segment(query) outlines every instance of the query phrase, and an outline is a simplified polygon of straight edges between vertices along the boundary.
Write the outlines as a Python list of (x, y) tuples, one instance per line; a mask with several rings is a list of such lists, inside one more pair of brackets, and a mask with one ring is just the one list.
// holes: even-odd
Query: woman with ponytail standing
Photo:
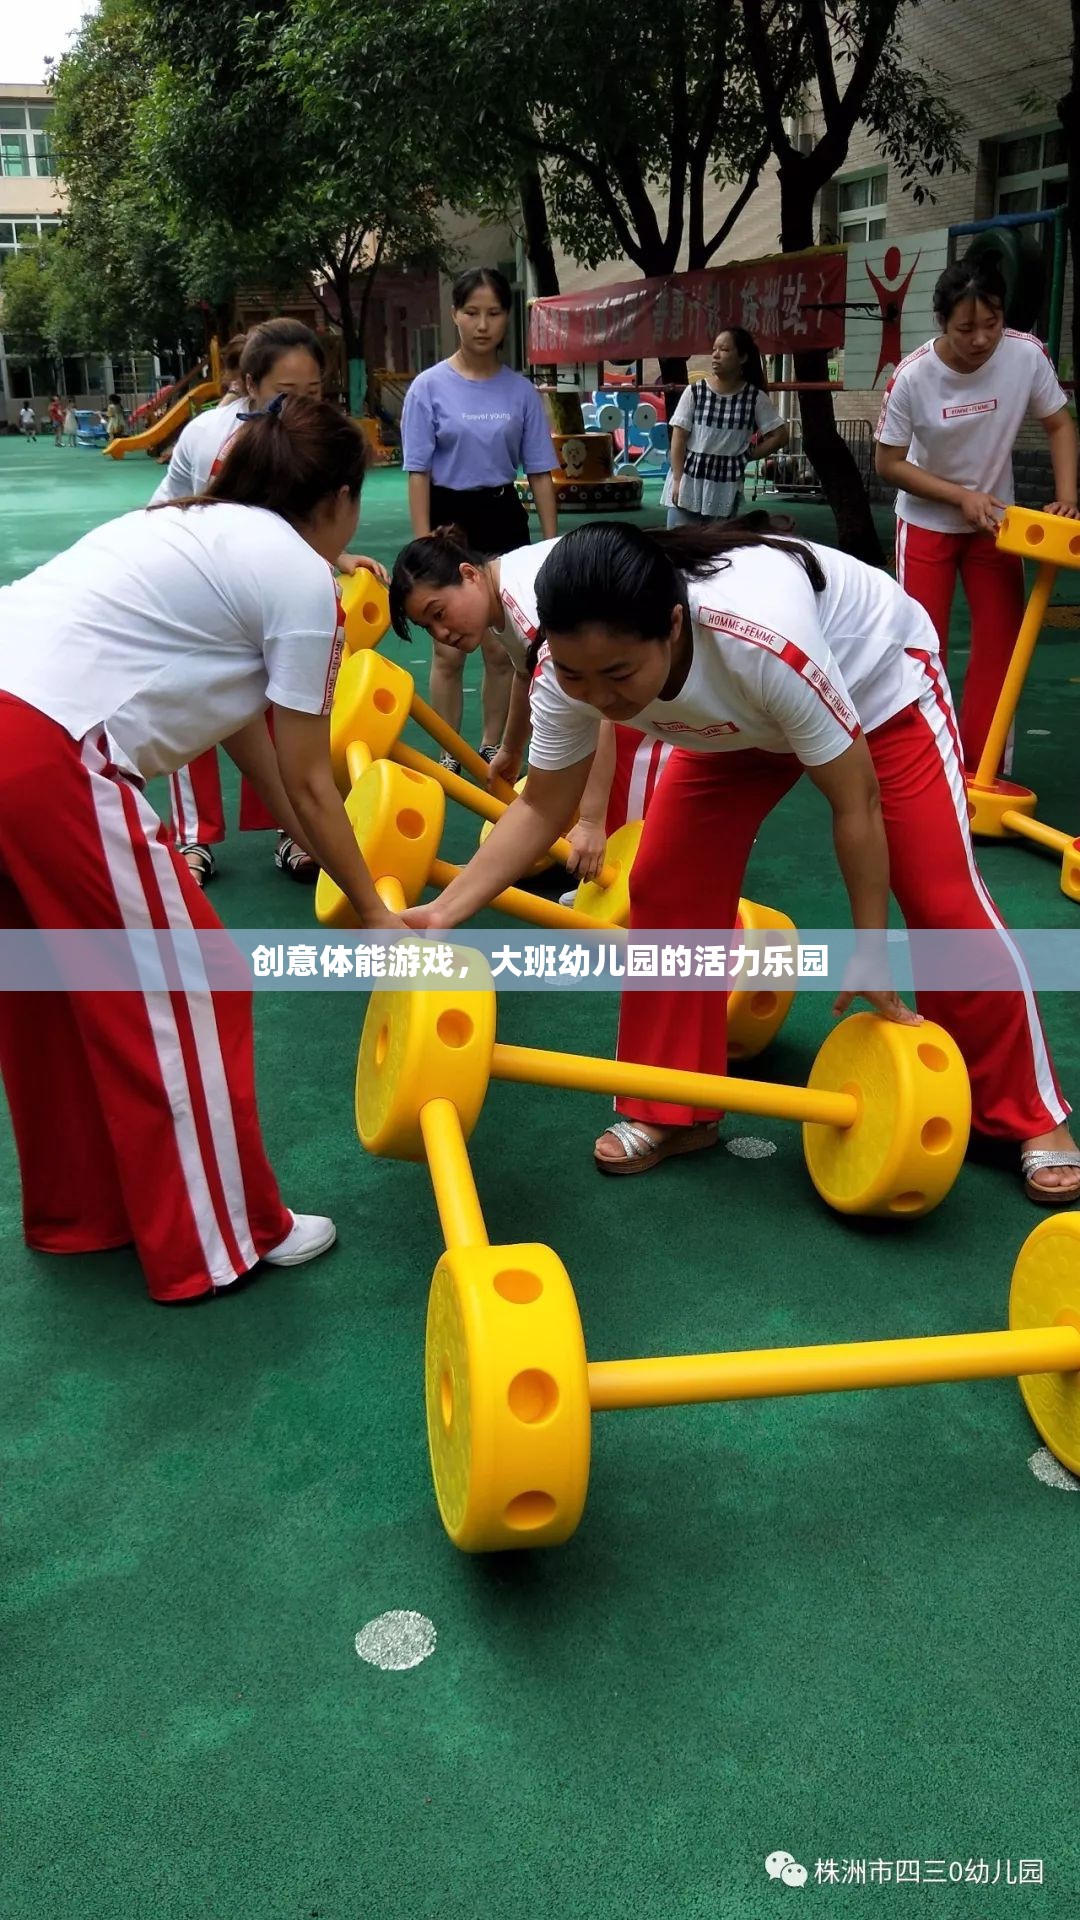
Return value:
[(668, 527), (735, 518), (744, 510), (743, 483), (753, 444), (754, 459), (764, 458), (786, 445), (790, 431), (767, 394), (760, 353), (751, 334), (741, 327), (722, 330), (713, 343), (710, 373), (686, 388), (671, 419), (670, 471), (661, 500), (668, 507)]
[[(832, 812), (832, 842), (861, 942), (837, 1013), (861, 996), (885, 1017), (910, 1024), (917, 1019), (894, 992), (871, 985), (870, 964), (882, 965), (890, 889), (911, 928), (969, 930), (997, 935), (1008, 990), (919, 993), (919, 1008), (953, 1034), (969, 1066), (976, 1128), (1017, 1146), (1028, 1198), (1060, 1207), (1080, 1198), (1080, 1161), (1024, 967), (974, 862), (952, 704), (929, 617), (890, 578), (842, 553), (793, 539), (762, 516), (736, 525), (648, 533), (618, 522), (585, 526), (555, 544), (536, 578), (532, 619), (549, 652), (533, 688), (530, 774), (522, 796), (439, 900), (406, 915), (409, 925), (453, 927), (521, 876), (575, 812), (588, 778), (602, 718), (631, 722), (651, 737), (676, 743), (645, 823), (631, 884), (631, 930), (734, 926), (747, 858), (762, 821), (805, 772)], [(723, 992), (634, 992), (622, 1002), (618, 1049), (624, 1058), (721, 1074), (726, 1067), (726, 997)], [(606, 1174), (643, 1173), (667, 1157), (715, 1145), (717, 1114), (662, 1103), (622, 1100), (618, 1117), (595, 1144), (596, 1165)]]
[[(125, 515), (102, 526), (0, 595), (0, 922), (7, 929), (155, 931), (183, 938), (188, 973), (200, 934), (222, 929), (143, 793), (144, 784), (221, 743), (288, 831), (301, 835), (369, 928), (392, 926), (359, 853), (331, 772), (328, 717), (342, 646), (342, 625), (331, 564), (355, 533), (365, 458), (358, 430), (323, 402), (291, 398), (247, 425), (204, 497)], [(166, 986), (164, 977), (129, 990), (0, 994), (0, 1066), (19, 1152), (26, 1240), (42, 1252), (73, 1253), (134, 1245), (153, 1299), (170, 1303), (227, 1288), (259, 1264), (296, 1266), (328, 1248), (336, 1234), (329, 1218), (292, 1213), (283, 1203), (263, 1146), (255, 1100), (250, 994)], [(277, 722), (272, 740), (264, 721), (268, 704)]]

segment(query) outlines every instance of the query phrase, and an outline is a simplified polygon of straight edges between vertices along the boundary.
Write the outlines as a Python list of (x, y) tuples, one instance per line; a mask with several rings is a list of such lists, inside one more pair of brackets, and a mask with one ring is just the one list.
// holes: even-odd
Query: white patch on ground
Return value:
[(725, 1142), (726, 1150), (735, 1157), (747, 1160), (757, 1160), (769, 1157), (777, 1151), (776, 1144), (764, 1138), (752, 1136), (739, 1136)]
[(1051, 737), (1051, 730), (1045, 729), (1027, 729), (1028, 737)]
[(418, 1666), (435, 1651), (437, 1636), (433, 1622), (421, 1613), (409, 1610), (391, 1610), (369, 1621), (355, 1637), (356, 1654), (368, 1664), (385, 1671), (404, 1671)]
[(1029, 1468), (1035, 1477), (1044, 1484), (1057, 1490), (1073, 1493), (1080, 1492), (1080, 1480), (1075, 1476), (1046, 1448), (1041, 1448), (1032, 1454), (1028, 1461)]

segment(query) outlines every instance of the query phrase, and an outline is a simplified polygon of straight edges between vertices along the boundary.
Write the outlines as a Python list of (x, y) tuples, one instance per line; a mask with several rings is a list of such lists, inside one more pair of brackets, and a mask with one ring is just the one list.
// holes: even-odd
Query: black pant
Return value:
[(498, 487), (459, 491), (431, 484), (430, 493), (430, 523), (433, 529), (441, 526), (456, 525), (464, 532), (468, 546), (483, 556), (499, 555), (530, 543), (529, 517), (512, 484)]

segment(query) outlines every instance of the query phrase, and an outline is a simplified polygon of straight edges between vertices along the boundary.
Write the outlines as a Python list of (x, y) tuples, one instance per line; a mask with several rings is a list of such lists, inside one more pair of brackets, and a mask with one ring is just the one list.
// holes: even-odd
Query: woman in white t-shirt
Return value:
[[(264, 409), (276, 396), (321, 398), (326, 357), (319, 337), (300, 321), (280, 316), (257, 324), (241, 341), (235, 375), (229, 375), (230, 387), (219, 405), (196, 416), (182, 430), (168, 468), (152, 497), (152, 505), (202, 494), (223, 463), (233, 439), (249, 416), (247, 408)], [(215, 748), (191, 764), (177, 769), (170, 780), (171, 829), (174, 840), (200, 886), (217, 872), (213, 847), (225, 839), (224, 807), (217, 753)], [(280, 827), (247, 783), (241, 782), (239, 826), (242, 832), (279, 830), (274, 859), (279, 870), (292, 879), (311, 882), (319, 869), (308, 851)], [(347, 574), (365, 566), (385, 581), (385, 572), (375, 559), (342, 553), (334, 559), (338, 571)]]
[(762, 435), (754, 449), (754, 459), (766, 457), (786, 444), (790, 431), (767, 394), (760, 354), (751, 334), (741, 327), (719, 332), (713, 345), (711, 371), (684, 390), (670, 424), (670, 470), (662, 496), (668, 527), (733, 518), (743, 511), (743, 482), (753, 440)]
[[(763, 515), (735, 526), (652, 532), (613, 522), (582, 527), (556, 543), (537, 577), (532, 614), (550, 652), (533, 690), (529, 777), (522, 797), (437, 902), (405, 916), (412, 926), (454, 926), (526, 871), (579, 805), (604, 716), (676, 744), (649, 812), (632, 877), (631, 929), (732, 928), (749, 852), (762, 821), (805, 771), (833, 812), (833, 841), (863, 946), (881, 966), (890, 886), (910, 927), (997, 932), (1007, 991), (919, 994), (919, 1006), (957, 1038), (971, 1075), (975, 1124), (983, 1133), (1019, 1143), (1028, 1197), (1061, 1206), (1080, 1196), (1080, 1164), (1026, 974), (974, 862), (951, 702), (930, 620), (887, 576), (842, 553), (782, 537)], [(634, 992), (623, 999), (618, 1050), (624, 1058), (717, 1074), (727, 1066), (724, 992)], [(668, 1156), (716, 1144), (716, 1117), (665, 1103), (622, 1100), (619, 1118), (596, 1144), (596, 1164), (607, 1173), (642, 1172)], [(841, 1013), (858, 993), (886, 1017), (909, 1023), (917, 1018), (892, 991), (861, 989), (856, 969), (833, 1009)]]
[[(227, 1287), (260, 1262), (293, 1266), (333, 1243), (332, 1221), (293, 1214), (283, 1205), (262, 1144), (254, 1092), (251, 1003), (245, 967), (233, 952), (223, 990), (206, 983), (212, 956), (190, 936), (222, 929), (143, 793), (144, 783), (220, 742), (289, 831), (301, 833), (368, 927), (400, 925), (382, 906), (353, 838), (330, 768), (328, 723), (344, 628), (331, 563), (355, 532), (366, 449), (357, 428), (324, 403), (292, 399), (247, 427), (203, 503), (131, 513), (100, 527), (27, 577), (0, 590), (0, 927), (186, 934), (169, 971), (166, 954), (117, 953), (132, 990), (0, 994), (0, 1063), (21, 1164), (25, 1237), (33, 1248), (69, 1254), (134, 1244), (153, 1298), (173, 1302)], [(264, 722), (268, 703), (277, 721), (273, 741)]]
[(942, 333), (902, 359), (886, 387), (876, 433), (876, 470), (883, 480), (897, 485), (896, 569), (898, 582), (929, 612), (946, 658), (950, 614), (957, 576), (963, 584), (971, 619), (971, 646), (960, 709), (960, 734), (965, 767), (974, 770), (983, 750), (1023, 614), (1024, 586), (1022, 561), (998, 549), (994, 537), (1004, 508), (1014, 500), (1012, 450), (1026, 415), (1035, 414), (1048, 436), (1056, 495), (1046, 511), (1077, 517), (1077, 433), (1044, 344), (1004, 326), (1005, 285), (995, 267), (976, 259), (949, 267), (935, 284), (934, 311)]

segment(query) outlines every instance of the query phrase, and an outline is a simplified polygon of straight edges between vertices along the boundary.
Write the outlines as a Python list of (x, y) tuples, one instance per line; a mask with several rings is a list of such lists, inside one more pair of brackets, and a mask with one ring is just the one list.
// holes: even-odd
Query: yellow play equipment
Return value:
[(425, 1116), (431, 1103), (455, 1109), (455, 1119), (442, 1112), (443, 1135), (459, 1134), (462, 1154), (492, 1079), (797, 1120), (802, 1123), (804, 1156), (814, 1185), (827, 1204), (844, 1213), (892, 1217), (925, 1215), (944, 1199), (960, 1170), (968, 1140), (971, 1108), (967, 1071), (954, 1041), (936, 1024), (902, 1025), (866, 1012), (851, 1016), (834, 1027), (816, 1056), (807, 1087), (787, 1086), (610, 1059), (503, 1045), (495, 1040), (496, 1002), (492, 988), (416, 991), (377, 990), (371, 997), (361, 1040), (356, 1081), (356, 1119), (361, 1144), (374, 1156), (429, 1161), (441, 1211), (465, 1164), (458, 1155), (449, 1184), (431, 1158)]
[(413, 677), (404, 669), (379, 655), (371, 653), (364, 660), (353, 657), (343, 663), (335, 691), (331, 720), (331, 750), (341, 791), (348, 791), (344, 760), (346, 747), (354, 741), (363, 741), (377, 758), (388, 757), (398, 742), (410, 717), (495, 798), (508, 805), (516, 798), (514, 789), (504, 780), (491, 781), (489, 764), (416, 692)]
[(376, 647), (389, 629), (390, 622), (388, 589), (367, 568), (360, 568), (340, 581), (341, 604), (345, 619), (345, 645), (348, 655)]
[(1061, 1213), (1037, 1226), (1022, 1247), (1012, 1275), (1008, 1330), (811, 1347), (590, 1362), (571, 1280), (555, 1252), (541, 1244), (489, 1246), (479, 1206), (462, 1185), (467, 1166), (446, 1100), (424, 1108), (424, 1129), (448, 1242), (433, 1279), (428, 1306), (425, 1373), (428, 1439), (435, 1490), (443, 1525), (457, 1548), (475, 1553), (558, 1545), (573, 1533), (582, 1517), (589, 1479), (591, 1414), (600, 1411), (1016, 1377), (1033, 1423), (1050, 1450), (1071, 1472), (1080, 1473), (1080, 1217)]
[(221, 369), (218, 340), (213, 338), (209, 347), (210, 377), (205, 380), (196, 380), (194, 370), (177, 387), (183, 390), (167, 411), (141, 432), (112, 439), (103, 450), (104, 456), (122, 460), (126, 454), (142, 451), (151, 452), (177, 435), (193, 416), (193, 408), (210, 403), (221, 398)]
[[(444, 783), (474, 793), (466, 784), (438, 769), (440, 780), (389, 759), (374, 760), (366, 744), (354, 740), (346, 750), (346, 767), (351, 783), (345, 806), (360, 851), (386, 905), (396, 913), (417, 902), (426, 886), (446, 887), (462, 869), (437, 857), (445, 819)], [(732, 1061), (754, 1058), (772, 1041), (786, 1017), (795, 994), (764, 977), (757, 986), (730, 991), (727, 1000), (728, 1055)], [(490, 904), (493, 909), (537, 926), (567, 932), (610, 932), (610, 923), (578, 907), (569, 908), (514, 887), (503, 890)], [(794, 935), (794, 925), (784, 915), (750, 901), (739, 901), (739, 919), (747, 949), (763, 950), (778, 943), (768, 935)], [(320, 926), (343, 930), (357, 929), (359, 922), (347, 897), (327, 873), (321, 872), (316, 886), (315, 913)], [(583, 883), (575, 898), (587, 902), (598, 891), (592, 883)], [(636, 846), (636, 839), (623, 830), (621, 844)]]
[(1080, 569), (1080, 521), (1014, 507), (1007, 509), (998, 531), (997, 545), (1004, 550), (1038, 562), (1036, 576), (993, 719), (977, 769), (966, 784), (972, 833), (992, 838), (1025, 838), (1061, 856), (1060, 888), (1071, 899), (1080, 903), (1080, 840), (1033, 818), (1038, 796), (1030, 789), (996, 777), (1059, 568)]

